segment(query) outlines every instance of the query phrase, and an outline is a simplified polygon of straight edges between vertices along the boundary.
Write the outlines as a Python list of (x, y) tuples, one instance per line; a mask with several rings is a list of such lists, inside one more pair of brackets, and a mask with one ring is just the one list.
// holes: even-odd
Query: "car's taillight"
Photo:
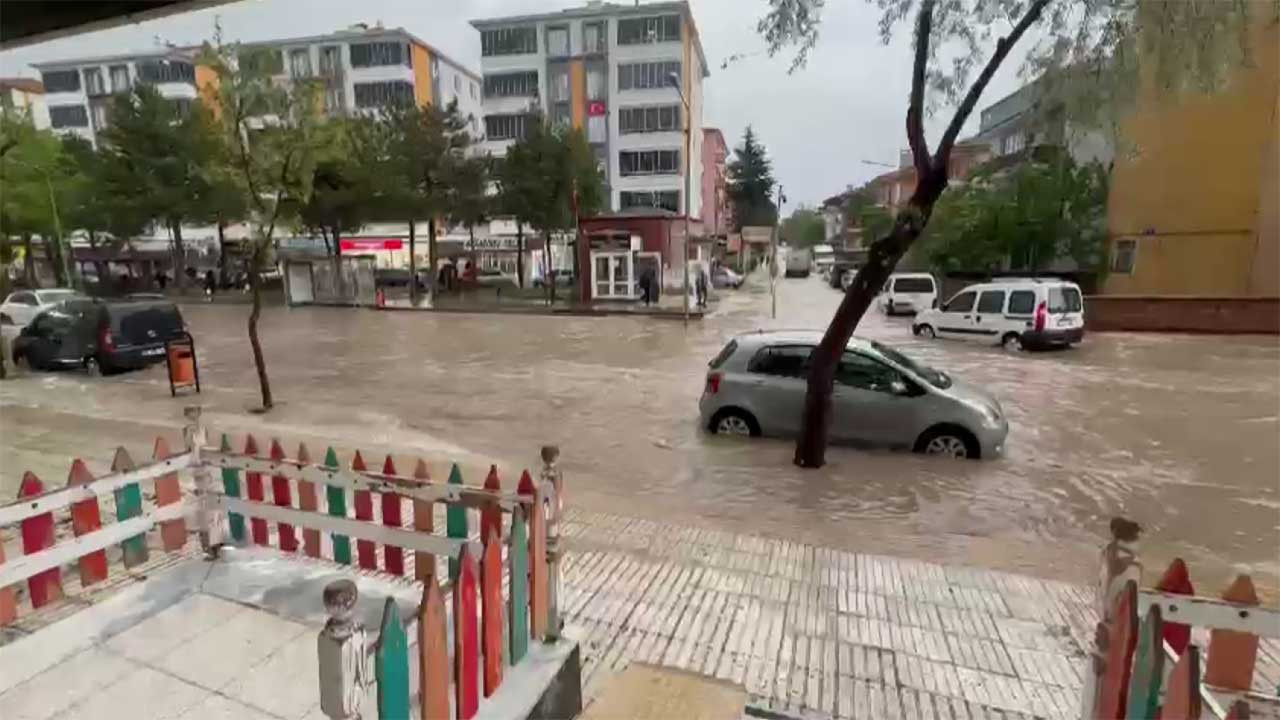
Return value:
[(1035, 312), (1034, 327), (1036, 331), (1043, 331), (1045, 328), (1047, 320), (1047, 304), (1042, 300), (1038, 305)]
[(706, 382), (706, 394), (716, 394), (719, 389), (722, 377), (722, 373), (709, 373)]
[(104, 328), (100, 331), (99, 340), (99, 345), (101, 350), (109, 352), (114, 349), (112, 333), (109, 328)]

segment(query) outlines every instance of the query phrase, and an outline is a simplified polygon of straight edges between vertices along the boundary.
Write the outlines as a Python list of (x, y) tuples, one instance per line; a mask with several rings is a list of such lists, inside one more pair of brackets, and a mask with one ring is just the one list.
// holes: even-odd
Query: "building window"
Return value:
[(508, 114), (504, 115), (488, 115), (484, 117), (486, 140), (501, 140), (522, 139), (527, 133), (529, 116), (525, 114)]
[(680, 190), (670, 190), (668, 191), (621, 191), (620, 196), (620, 203), (621, 209), (644, 207), (660, 208), (679, 213)]
[(108, 119), (107, 105), (103, 102), (96, 102), (91, 104), (90, 110), (93, 128), (97, 131), (101, 131), (107, 127)]
[(86, 93), (92, 95), (101, 95), (107, 93), (100, 68), (87, 68), (83, 70)]
[(460, 76), (456, 75), (454, 77), (454, 90), (456, 94), (461, 94), (461, 80)]
[[(250, 48), (241, 52), (238, 57), (238, 62), (241, 68), (248, 72), (269, 75), (280, 75), (284, 73), (284, 64), (282, 51), (277, 50), (258, 48)], [(141, 65), (138, 72), (141, 76)]]
[(641, 175), (680, 174), (680, 150), (648, 150), (646, 151), (623, 151), (619, 153), (620, 169), (620, 174), (624, 176)]
[(1025, 136), (1021, 133), (1014, 133), (1003, 138), (1002, 145), (1002, 150), (1001, 154), (1011, 154), (1016, 153), (1024, 149), (1026, 142)]
[(587, 138), (589, 143), (603, 143), (607, 141), (607, 120), (605, 115), (594, 115), (588, 117), (586, 125), (587, 129)]
[(310, 77), (312, 73), (310, 54), (308, 49), (297, 49), (289, 51), (289, 66), (291, 78), (303, 78)]
[(529, 54), (537, 53), (537, 31), (535, 26), (502, 28), (482, 31), (482, 56)]
[(617, 27), (617, 41), (619, 45), (645, 44), (680, 41), (680, 19), (678, 15), (666, 15), (653, 17), (625, 18), (618, 20)]
[(634, 107), (622, 108), (619, 111), (619, 133), (624, 134), (675, 131), (681, 130), (680, 105), (664, 105), (660, 106)]
[(553, 105), (551, 115), (551, 121), (552, 125), (568, 127), (572, 124), (572, 112), (570, 103), (557, 103)]
[(339, 75), (342, 67), (341, 60), (341, 48), (338, 46), (325, 46), (320, 49), (319, 58), (319, 70), (320, 74), (327, 77), (331, 77)]
[(324, 98), (324, 109), (326, 113), (333, 114), (340, 113), (345, 109), (344, 94), (344, 89), (340, 86), (325, 89)]
[(552, 102), (568, 102), (571, 100), (570, 77), (569, 68), (562, 66), (551, 69), (551, 73), (549, 93)]
[(143, 62), (138, 64), (138, 74), (140, 82), (153, 83), (187, 83), (194, 84), (194, 66), (188, 62), (160, 60)]
[(129, 70), (127, 65), (114, 65), (109, 68), (109, 73), (111, 84), (111, 89), (113, 93), (127, 92), (130, 88)]
[(51, 126), (55, 128), (80, 127), (89, 127), (88, 113), (83, 105), (65, 105), (63, 106), (52, 106), (48, 107)]
[(77, 92), (81, 89), (80, 74), (74, 70), (68, 70), (66, 71), (46, 72), (42, 73), (42, 81), (46, 92)]
[(477, 84), (473, 81), (469, 83), (470, 89), (470, 95), (472, 99), (476, 99), (477, 95)]
[(538, 71), (527, 71), (484, 76), (484, 94), (485, 98), (502, 97), (538, 96)]
[(659, 88), (668, 86), (668, 76), (672, 73), (676, 73), (677, 81), (680, 79), (681, 65), (680, 61), (660, 61), (628, 64), (619, 64), (618, 69), (618, 90), (625, 90)]
[(353, 68), (400, 65), (411, 66), (409, 44), (400, 42), (371, 42), (369, 43), (353, 43), (349, 45), (351, 62)]
[(586, 86), (587, 98), (590, 100), (599, 100), (604, 99), (606, 91), (605, 70), (602, 66), (593, 66), (586, 69)]
[(583, 53), (601, 53), (606, 51), (605, 40), (605, 26), (603, 22), (583, 23)]
[(553, 27), (547, 29), (547, 55), (550, 57), (566, 57), (570, 55), (570, 48), (569, 31), (567, 27), (563, 26)]
[(355, 106), (359, 108), (373, 108), (391, 105), (412, 105), (414, 98), (414, 89), (411, 83), (404, 81), (385, 81), (379, 82), (357, 83), (353, 85)]
[(1111, 272), (1129, 275), (1133, 273), (1136, 261), (1137, 246), (1138, 242), (1136, 239), (1120, 239), (1115, 242), (1115, 249), (1111, 263)]

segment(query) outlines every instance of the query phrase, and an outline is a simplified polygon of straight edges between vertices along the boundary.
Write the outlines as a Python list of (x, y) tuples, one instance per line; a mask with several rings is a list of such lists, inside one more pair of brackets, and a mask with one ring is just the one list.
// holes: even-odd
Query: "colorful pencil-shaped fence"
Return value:
[[(0, 549), (0, 627), (18, 621), (21, 609), (16, 588), (25, 582), (32, 611), (52, 605), (64, 598), (63, 566), (74, 564), (81, 589), (91, 589), (109, 577), (109, 557), (117, 557), (113, 548), (120, 546), (119, 560), (126, 569), (135, 567), (149, 560), (147, 534), (155, 528), (158, 544), (167, 554), (181, 551), (188, 541), (187, 515), (197, 515), (197, 496), (210, 497), (209, 469), (201, 465), (198, 448), (206, 441), (198, 420), (198, 407), (187, 410), (196, 423), (184, 434), (188, 444), (183, 452), (172, 452), (166, 438), (156, 438), (152, 461), (138, 466), (124, 447), (117, 450), (109, 473), (95, 478), (80, 458), (71, 463), (67, 483), (60, 489), (49, 489), (33, 472), (24, 473), (16, 501), (0, 506), (0, 528), (16, 528), (21, 538), (22, 556), (5, 558)], [(100, 498), (110, 495), (115, 501), (115, 522), (104, 524)], [(185, 472), (195, 477), (195, 493), (182, 490), (178, 474)], [(64, 518), (70, 517), (71, 535), (59, 537), (55, 530)], [(153, 505), (143, 505), (143, 487), (152, 489)], [(202, 542), (209, 542), (202, 531)]]
[[(1102, 620), (1098, 626), (1080, 714), (1085, 720), (1129, 718), (1199, 718), (1207, 709), (1212, 717), (1249, 717), (1249, 702), (1280, 706), (1280, 688), (1252, 688), (1260, 637), (1280, 638), (1280, 611), (1260, 607), (1250, 576), (1240, 574), (1219, 598), (1197, 597), (1185, 562), (1175, 558), (1152, 589), (1141, 589), (1141, 566), (1136, 559), (1137, 525), (1119, 518), (1112, 522), (1113, 539), (1103, 551), (1102, 584), (1099, 588)], [(1205, 651), (1191, 642), (1193, 627), (1208, 630), (1208, 644)]]

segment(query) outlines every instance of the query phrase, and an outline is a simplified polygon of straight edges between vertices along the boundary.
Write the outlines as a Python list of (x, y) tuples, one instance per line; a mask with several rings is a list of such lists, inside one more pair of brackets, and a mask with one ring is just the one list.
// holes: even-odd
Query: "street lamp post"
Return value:
[(684, 109), (684, 191), (683, 195), (684, 217), (684, 240), (682, 245), (683, 287), (683, 321), (686, 328), (689, 320), (689, 271), (688, 267), (690, 234), (689, 229), (690, 183), (691, 121), (689, 103), (681, 91), (679, 73), (672, 72), (667, 75), (667, 83), (676, 90)]

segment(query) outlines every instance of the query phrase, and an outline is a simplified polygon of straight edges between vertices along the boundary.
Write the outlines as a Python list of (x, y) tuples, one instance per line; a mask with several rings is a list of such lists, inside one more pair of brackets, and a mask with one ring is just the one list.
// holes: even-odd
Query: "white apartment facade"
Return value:
[[(590, 2), (585, 6), (552, 13), (471, 21), (481, 36), (482, 53), (484, 138), (481, 149), (499, 157), (519, 137), (537, 112), (550, 121), (583, 129), (600, 164), (608, 187), (611, 211), (660, 207), (682, 216), (689, 207), (696, 218), (701, 207), (703, 81), (709, 74), (691, 9), (686, 1), (628, 5)], [(685, 195), (685, 126), (690, 130), (688, 199)], [(677, 75), (680, 89), (670, 86), (668, 75)]]
[[(327, 113), (336, 114), (373, 110), (390, 102), (411, 101), (419, 105), (433, 104), (444, 107), (456, 100), (460, 112), (468, 119), (473, 135), (481, 131), (481, 77), (401, 28), (358, 26), (324, 35), (244, 43), (241, 48), (270, 51), (265, 60), (283, 82), (300, 77), (324, 80), (324, 106)], [(96, 145), (98, 135), (108, 124), (108, 99), (141, 83), (151, 83), (163, 97), (179, 102), (195, 102), (201, 95), (201, 89), (217, 81), (212, 69), (200, 63), (198, 47), (183, 47), (148, 53), (62, 60), (34, 65), (45, 83), (49, 125), (54, 131), (76, 134)]]

